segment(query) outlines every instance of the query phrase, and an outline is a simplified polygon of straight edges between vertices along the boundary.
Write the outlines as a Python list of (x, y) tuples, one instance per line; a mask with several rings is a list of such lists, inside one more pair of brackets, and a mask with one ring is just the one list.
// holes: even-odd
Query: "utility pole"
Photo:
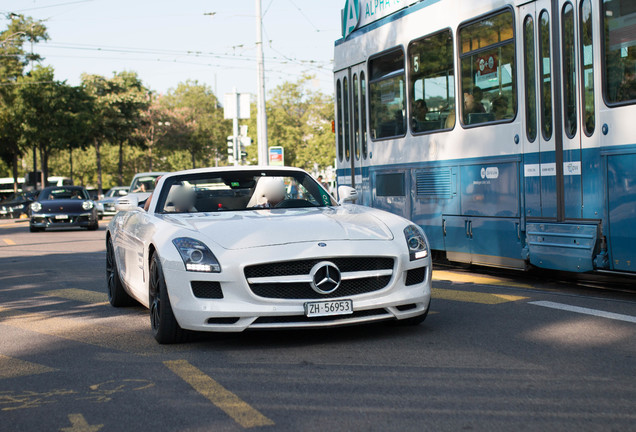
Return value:
[(268, 165), (268, 151), (267, 122), (265, 92), (264, 59), (263, 53), (262, 30), (262, 23), (261, 0), (256, 0), (256, 37), (257, 59), (257, 129), (258, 151), (258, 165)]

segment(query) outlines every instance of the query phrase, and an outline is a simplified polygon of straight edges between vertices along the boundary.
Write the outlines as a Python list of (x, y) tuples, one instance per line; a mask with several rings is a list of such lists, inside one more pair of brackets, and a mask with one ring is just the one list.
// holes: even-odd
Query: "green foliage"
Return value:
[[(332, 132), (332, 122), (334, 118), (332, 97), (311, 89), (312, 82), (314, 77), (306, 75), (293, 82), (286, 82), (276, 87), (270, 94), (266, 104), (266, 108), (268, 119), (268, 146), (283, 146), (285, 154), (285, 165), (300, 167), (308, 170), (319, 169), (332, 165), (335, 158), (335, 138)], [(257, 145), (252, 145), (248, 150), (248, 158), (253, 161), (256, 159)], [(255, 135), (256, 127), (256, 116), (254, 110), (250, 122), (250, 128)]]
[(200, 166), (211, 166), (217, 155), (226, 156), (226, 138), (231, 132), (231, 122), (223, 119), (223, 110), (220, 105), (217, 98), (209, 87), (194, 81), (187, 81), (184, 83), (180, 83), (175, 89), (171, 89), (161, 100), (161, 104), (164, 108), (166, 117), (171, 124), (162, 143), (165, 148), (175, 150), (185, 150), (191, 155), (191, 167)]
[(15, 113), (15, 105), (18, 79), (23, 75), (25, 66), (30, 62), (39, 61), (39, 56), (27, 53), (24, 47), (25, 43), (35, 43), (48, 39), (46, 28), (43, 23), (22, 15), (8, 14), (9, 23), (6, 30), (0, 31), (0, 83), (4, 83), (0, 88), (0, 158), (6, 165), (11, 167), (11, 174), (17, 177), (18, 159), (23, 150), (19, 145), (20, 123)]
[[(24, 45), (48, 39), (45, 26), (40, 22), (21, 15), (12, 15), (6, 30), (0, 32), (0, 82), (7, 85), (0, 86), (0, 176), (18, 172), (19, 158), (23, 156), (30, 158), (30, 149), (37, 148), (43, 172), (72, 177), (77, 184), (102, 188), (128, 183), (135, 173), (143, 171), (174, 171), (200, 166), (213, 166), (227, 164), (227, 136), (232, 135), (232, 121), (223, 119), (223, 108), (209, 86), (193, 81), (180, 83), (163, 96), (152, 95), (134, 71), (115, 72), (112, 77), (84, 74), (81, 85), (77, 87), (55, 80), (53, 68), (37, 66), (24, 76), (24, 69), (29, 63), (40, 61), (39, 57), (30, 55)], [(333, 117), (333, 98), (311, 89), (313, 76), (304, 76), (296, 81), (283, 83), (271, 91), (267, 105), (269, 146), (284, 146), (286, 164), (311, 170), (332, 165), (335, 155), (334, 137), (331, 128)], [(248, 163), (257, 164), (256, 139), (248, 149)], [(256, 136), (256, 109), (248, 123), (251, 136)], [(30, 160), (21, 162), (31, 169)]]

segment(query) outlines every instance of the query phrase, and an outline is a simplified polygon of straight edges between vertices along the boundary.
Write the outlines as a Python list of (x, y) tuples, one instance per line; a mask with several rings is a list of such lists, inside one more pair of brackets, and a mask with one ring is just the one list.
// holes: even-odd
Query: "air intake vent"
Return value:
[(418, 196), (436, 198), (451, 198), (452, 194), (452, 176), (450, 168), (445, 168), (443, 169), (439, 169), (420, 171), (416, 173), (416, 191)]
[(195, 297), (199, 298), (214, 299), (223, 299), (223, 293), (219, 282), (201, 281), (191, 281), (191, 285), (192, 291)]

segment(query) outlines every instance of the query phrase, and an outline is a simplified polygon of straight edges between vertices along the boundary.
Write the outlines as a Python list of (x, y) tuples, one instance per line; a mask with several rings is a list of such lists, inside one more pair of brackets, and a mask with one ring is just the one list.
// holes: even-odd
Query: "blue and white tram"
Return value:
[(451, 261), (515, 268), (539, 267), (577, 272), (598, 271), (636, 272), (636, 124), (636, 66), (636, 2), (631, 0), (348, 0), (342, 13), (343, 38), (335, 42), (335, 104), (338, 183), (356, 186), (361, 204), (382, 208), (409, 218), (426, 230), (433, 250), (444, 252)]

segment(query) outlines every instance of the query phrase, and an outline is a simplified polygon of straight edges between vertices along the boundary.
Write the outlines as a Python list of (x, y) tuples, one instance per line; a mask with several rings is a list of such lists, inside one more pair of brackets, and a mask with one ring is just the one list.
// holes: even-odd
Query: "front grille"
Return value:
[(382, 289), (387, 286), (392, 276), (380, 276), (382, 277), (366, 278), (342, 281), (340, 285), (334, 292), (327, 294), (321, 294), (313, 290), (308, 283), (262, 284), (251, 284), (250, 287), (253, 293), (260, 297), (284, 299), (318, 299), (327, 298), (348, 297), (368, 293)]
[(201, 281), (191, 281), (191, 285), (192, 291), (195, 297), (199, 298), (212, 299), (223, 299), (223, 293), (219, 282)]
[(300, 276), (307, 277), (314, 266), (319, 262), (328, 261), (336, 265), (341, 273), (353, 274), (355, 276), (342, 281), (339, 286), (333, 293), (323, 294), (314, 291), (308, 282), (299, 282), (287, 283), (270, 281), (263, 283), (254, 282), (249, 284), (250, 288), (255, 295), (266, 298), (287, 299), (317, 299), (355, 296), (380, 290), (389, 285), (392, 275), (371, 276), (363, 274), (356, 278), (355, 273), (379, 270), (392, 271), (394, 264), (394, 258), (376, 257), (356, 257), (354, 258), (328, 258), (271, 263), (245, 267), (245, 275), (248, 280), (254, 278), (275, 278), (281, 276)]
[(329, 258), (305, 260), (291, 261), (265, 264), (250, 266), (245, 268), (245, 274), (246, 278), (298, 275), (307, 275), (315, 264), (324, 261), (328, 261), (333, 263), (338, 267), (341, 272), (380, 270), (393, 269), (394, 258), (376, 257), (357, 257), (355, 258)]
[(419, 267), (421, 268), (412, 269), (407, 272), (406, 282), (405, 285), (408, 286), (419, 284), (424, 282), (425, 277), (426, 273), (426, 267)]
[(298, 323), (321, 322), (330, 322), (347, 319), (374, 316), (380, 316), (388, 314), (385, 309), (369, 309), (371, 310), (356, 311), (352, 314), (346, 315), (326, 316), (312, 317), (307, 317), (303, 315), (289, 316), (282, 316), (260, 317), (256, 320), (255, 320), (253, 324), (275, 324)]

